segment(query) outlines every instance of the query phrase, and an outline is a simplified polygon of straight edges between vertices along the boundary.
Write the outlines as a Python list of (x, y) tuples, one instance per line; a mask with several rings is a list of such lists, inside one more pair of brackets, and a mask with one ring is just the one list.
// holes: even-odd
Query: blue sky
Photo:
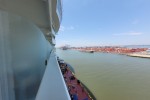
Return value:
[(150, 43), (150, 0), (63, 0), (63, 18), (60, 29), (57, 36), (56, 37), (56, 46), (58, 47), (63, 45), (68, 44), (72, 46), (91, 46), (112, 45), (149, 45)]

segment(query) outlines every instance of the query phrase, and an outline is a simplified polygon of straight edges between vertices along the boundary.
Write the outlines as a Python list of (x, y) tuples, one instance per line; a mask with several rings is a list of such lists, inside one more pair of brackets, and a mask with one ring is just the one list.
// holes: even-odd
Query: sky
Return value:
[(71, 46), (90, 46), (121, 45), (150, 45), (150, 0), (63, 0), (63, 18), (61, 24), (60, 29), (57, 35), (56, 36), (56, 47), (62, 46), (67, 44)]

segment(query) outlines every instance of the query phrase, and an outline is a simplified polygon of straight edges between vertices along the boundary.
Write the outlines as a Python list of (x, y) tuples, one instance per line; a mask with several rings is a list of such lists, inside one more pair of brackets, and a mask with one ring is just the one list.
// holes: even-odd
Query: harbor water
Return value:
[(98, 100), (150, 100), (150, 59), (142, 58), (131, 57), (123, 55), (114, 54), (106, 53), (89, 53), (81, 52), (73, 50), (63, 50), (57, 49), (56, 52), (59, 57), (63, 59), (73, 67), (75, 71), (77, 77), (88, 87)]

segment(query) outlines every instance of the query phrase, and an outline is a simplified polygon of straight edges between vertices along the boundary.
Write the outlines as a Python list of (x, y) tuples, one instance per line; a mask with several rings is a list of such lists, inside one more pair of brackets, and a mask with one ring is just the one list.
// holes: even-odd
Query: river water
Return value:
[(140, 58), (130, 57), (123, 55), (104, 53), (86, 53), (73, 50), (63, 50), (57, 49), (56, 51), (58, 56), (63, 59), (71, 65), (74, 69), (77, 77), (88, 87), (98, 100), (150, 100), (150, 59)]

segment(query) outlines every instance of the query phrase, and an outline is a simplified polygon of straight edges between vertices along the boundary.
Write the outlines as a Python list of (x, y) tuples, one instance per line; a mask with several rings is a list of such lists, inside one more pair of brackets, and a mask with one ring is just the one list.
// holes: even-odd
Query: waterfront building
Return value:
[(150, 47), (147, 51), (147, 52), (150, 56)]

